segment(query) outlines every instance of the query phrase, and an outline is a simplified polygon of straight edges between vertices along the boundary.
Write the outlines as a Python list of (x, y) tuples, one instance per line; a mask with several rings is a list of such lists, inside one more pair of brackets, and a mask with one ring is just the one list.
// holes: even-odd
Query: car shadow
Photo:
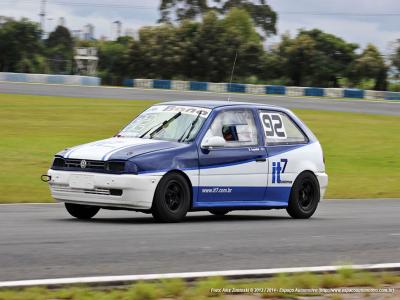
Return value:
[[(208, 215), (189, 215), (180, 223), (220, 223), (227, 222), (225, 223), (238, 222), (256, 222), (287, 221), (289, 220), (294, 222), (302, 220), (294, 220), (288, 216), (254, 215), (240, 215), (237, 214), (233, 215), (220, 216)], [(119, 218), (113, 217), (95, 217), (90, 220), (78, 220), (74, 218), (52, 219), (60, 222), (75, 223), (102, 224), (167, 224), (158, 222), (150, 215), (145, 215), (142, 217), (123, 217)]]

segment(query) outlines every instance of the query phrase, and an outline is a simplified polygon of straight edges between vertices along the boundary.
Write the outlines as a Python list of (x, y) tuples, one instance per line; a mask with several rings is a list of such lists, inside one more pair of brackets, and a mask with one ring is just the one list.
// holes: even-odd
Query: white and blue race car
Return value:
[(66, 149), (56, 154), (51, 167), (45, 176), (50, 186), (51, 194), (56, 201), (63, 202), (71, 215), (80, 219), (90, 219), (101, 209), (124, 209), (152, 213), (156, 220), (164, 222), (176, 222), (182, 220), (189, 211), (207, 211), (216, 215), (223, 215), (233, 210), (272, 209), (285, 209), (294, 218), (308, 218), (312, 216), (325, 192), (328, 182), (322, 149), (316, 137), (291, 111), (279, 107), (253, 103), (210, 101), (178, 101), (154, 105), (143, 112), (114, 137)]

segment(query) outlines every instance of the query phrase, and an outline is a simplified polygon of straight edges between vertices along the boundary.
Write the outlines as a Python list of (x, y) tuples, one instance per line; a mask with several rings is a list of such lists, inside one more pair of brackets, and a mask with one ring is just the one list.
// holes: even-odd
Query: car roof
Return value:
[(171, 105), (188, 106), (192, 106), (212, 109), (221, 107), (244, 106), (255, 107), (259, 107), (267, 109), (280, 109), (285, 110), (285, 109), (277, 106), (259, 103), (247, 102), (230, 101), (212, 100), (183, 100), (181, 101), (174, 101), (158, 103), (157, 105)]

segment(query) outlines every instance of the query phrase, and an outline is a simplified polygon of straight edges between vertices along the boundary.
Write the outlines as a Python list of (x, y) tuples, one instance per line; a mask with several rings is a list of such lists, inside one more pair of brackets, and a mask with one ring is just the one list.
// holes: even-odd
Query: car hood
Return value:
[(112, 159), (120, 159), (124, 160), (139, 155), (160, 150), (166, 150), (164, 149), (179, 147), (180, 143), (159, 140), (138, 138), (118, 137), (111, 138), (81, 145), (68, 149), (58, 154), (59, 155), (65, 158), (75, 159), (98, 160), (104, 161)]

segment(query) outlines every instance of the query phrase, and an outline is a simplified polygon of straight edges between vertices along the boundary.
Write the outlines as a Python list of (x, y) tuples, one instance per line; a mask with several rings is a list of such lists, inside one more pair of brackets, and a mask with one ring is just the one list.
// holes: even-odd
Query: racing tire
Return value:
[(90, 219), (96, 215), (100, 209), (100, 207), (86, 205), (67, 203), (65, 203), (65, 207), (69, 214), (74, 217), (78, 219), (86, 220)]
[(219, 209), (212, 209), (214, 210), (209, 210), (210, 213), (216, 216), (223, 216), (230, 212), (229, 210)]
[(317, 208), (320, 198), (320, 194), (319, 183), (315, 175), (310, 172), (304, 172), (299, 175), (296, 179), (292, 187), (289, 200), (288, 206), (286, 210), (291, 217), (297, 219), (308, 219), (313, 215)]
[(191, 197), (189, 185), (183, 176), (177, 173), (169, 173), (164, 176), (159, 183), (156, 190), (151, 211), (153, 216), (158, 222), (169, 223), (179, 222), (183, 220), (187, 213), (190, 207), (190, 197)]

